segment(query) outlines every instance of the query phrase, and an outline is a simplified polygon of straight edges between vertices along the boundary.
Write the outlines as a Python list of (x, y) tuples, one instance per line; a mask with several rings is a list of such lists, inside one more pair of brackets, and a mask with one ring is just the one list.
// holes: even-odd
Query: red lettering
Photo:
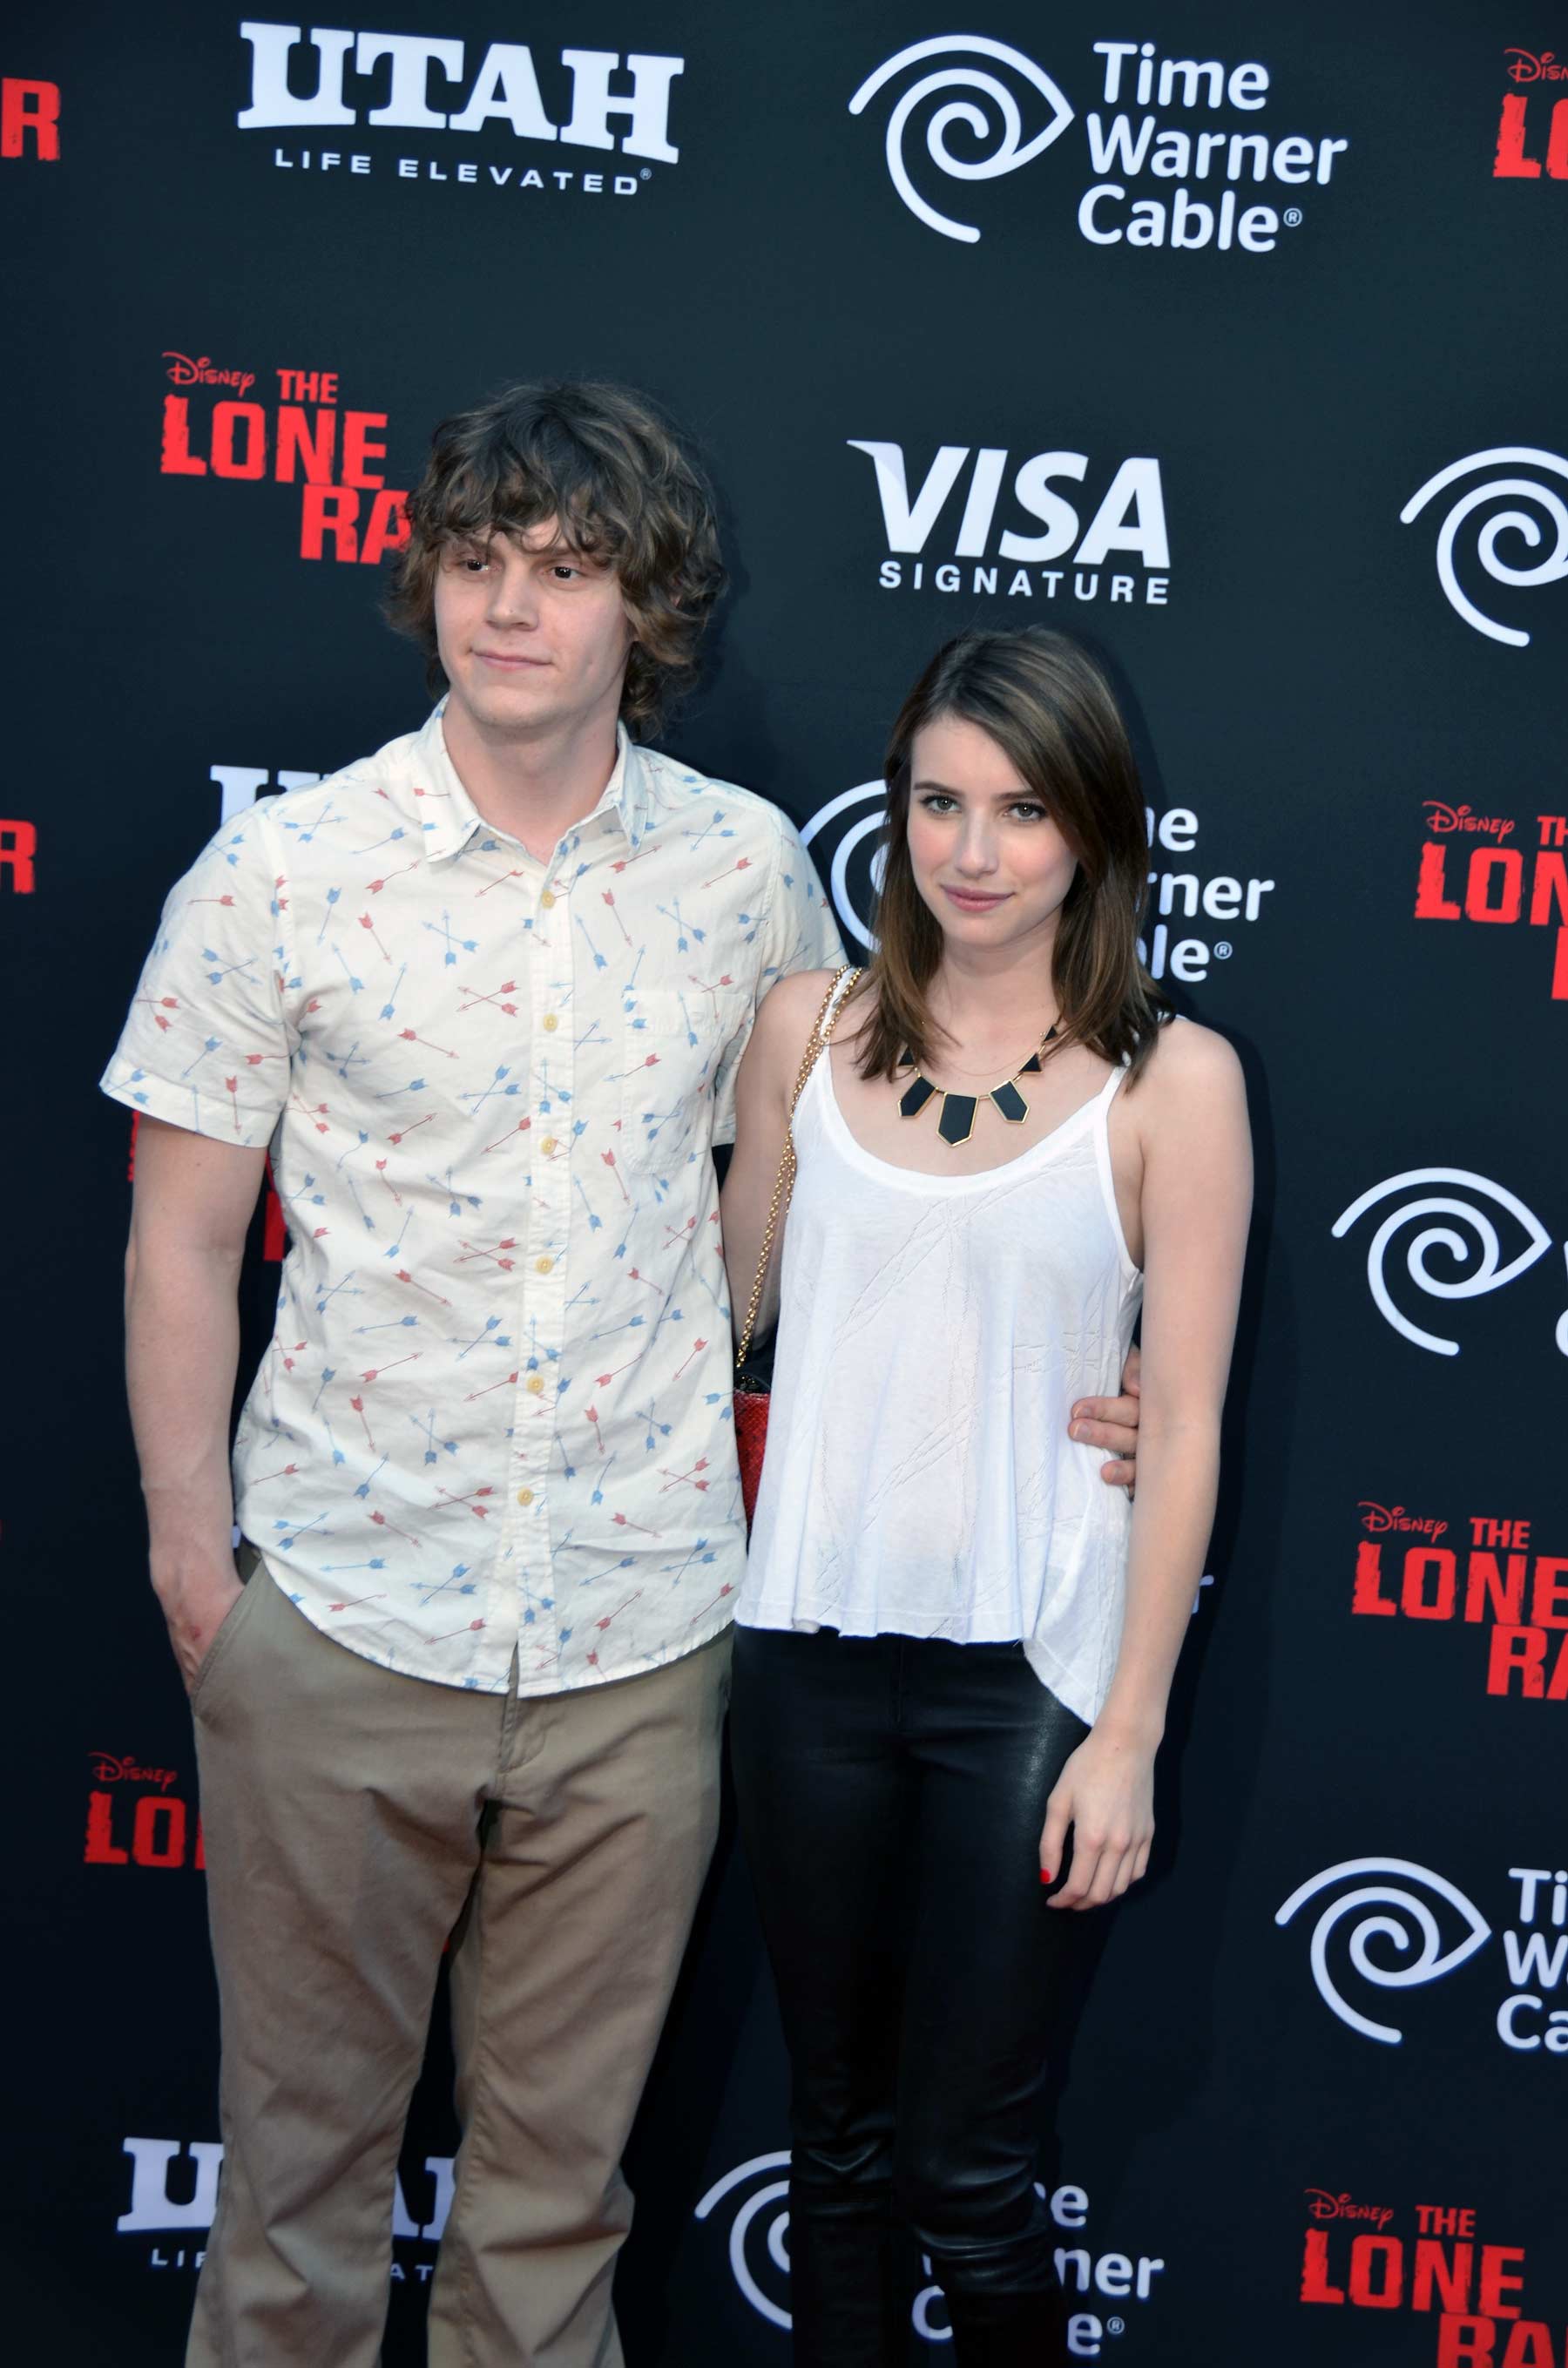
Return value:
[(314, 484), (332, 483), (336, 438), (337, 413), (332, 409), (317, 409), (313, 427), (302, 406), (286, 404), (278, 411), (275, 477), (278, 482), (293, 483), (299, 466), (302, 461), (306, 481)]
[(1547, 1689), (1546, 1699), (1555, 1702), (1568, 1700), (1568, 1638), (1563, 1638), (1552, 1676)]
[[(159, 1868), (178, 1867), (185, 1862), (187, 1814), (183, 1801), (145, 1794), (137, 1803), (133, 1829), (132, 1854), (138, 1865)], [(166, 1821), (161, 1840), (158, 1830), (160, 1818)]]
[(1343, 2289), (1330, 2284), (1328, 2277), (1328, 2235), (1324, 2229), (1312, 2229), (1306, 2233), (1300, 2300), (1304, 2303), (1343, 2304), (1346, 2299)]
[(85, 1862), (97, 1865), (123, 1865), (130, 1862), (127, 1851), (113, 1844), (111, 1828), (112, 1795), (107, 1792), (92, 1791), (89, 1795)]
[(1464, 2243), (1454, 2248), (1451, 2255), (1444, 2245), (1432, 2237), (1418, 2237), (1415, 2242), (1412, 2277), (1411, 2307), (1415, 2310), (1430, 2310), (1434, 2305), (1435, 2289), (1441, 2289), (1440, 2307), (1447, 2312), (1461, 2312), (1468, 2307), (1473, 2264), (1473, 2247)]
[[(1519, 919), (1523, 898), (1523, 864), (1520, 850), (1506, 848), (1475, 848), (1470, 859), (1465, 902), (1465, 915), (1475, 921), (1510, 923)], [(1490, 883), (1494, 878), (1502, 881), (1498, 901), (1491, 900)]]
[(1440, 2321), (1437, 2368), (1493, 2368), (1495, 2329), (1489, 2320), (1475, 2317), (1455, 2317), (1445, 2315)]
[(0, 157), (17, 157), (23, 154), (26, 136), (31, 133), (39, 161), (59, 161), (60, 154), (59, 119), (61, 100), (59, 86), (53, 83), (6, 77), (0, 84)]
[[(252, 402), (222, 401), (216, 405), (213, 416), (211, 444), (211, 466), (215, 476), (256, 481), (265, 475), (267, 460), (267, 416), (261, 404)], [(235, 452), (236, 431), (243, 426), (244, 429), (243, 458)]]
[(1445, 896), (1447, 848), (1442, 842), (1428, 840), (1422, 847), (1414, 917), (1430, 919), (1457, 919), (1461, 916), (1460, 905)]
[(1568, 1573), (1568, 1558), (1539, 1556), (1536, 1563), (1530, 1613), (1530, 1623), (1542, 1628), (1568, 1628), (1568, 1579), (1559, 1575)]
[(1568, 178), (1568, 99), (1561, 99), (1553, 106), (1546, 163), (1548, 176), (1559, 178)]
[(1409, 1618), (1446, 1620), (1453, 1618), (1457, 1588), (1457, 1557), (1451, 1550), (1438, 1548), (1409, 1548), (1405, 1554), (1400, 1607)]
[(8, 872), (8, 885), (17, 894), (32, 894), (35, 888), (36, 825), (25, 821), (0, 821), (0, 884), (6, 884)]
[(362, 563), (372, 564), (380, 561), (389, 550), (400, 550), (408, 542), (410, 530), (403, 507), (407, 493), (400, 491), (383, 491), (377, 495), (365, 533), (360, 557)]
[(1556, 2358), (1548, 2327), (1544, 2323), (1520, 2321), (1511, 2328), (1500, 2368), (1555, 2368)]
[(1529, 1627), (1498, 1625), (1493, 1629), (1490, 1645), (1486, 1691), (1490, 1694), (1507, 1696), (1511, 1690), (1511, 1679), (1517, 1674), (1519, 1680), (1518, 1691), (1521, 1698), (1540, 1700), (1545, 1693), (1544, 1665), (1547, 1641), (1545, 1632)]
[(1553, 909), (1560, 922), (1568, 923), (1568, 865), (1562, 854), (1552, 851), (1540, 851), (1536, 854), (1528, 920), (1532, 926), (1545, 926), (1551, 917)]
[(166, 393), (164, 399), (164, 418), (160, 472), (199, 476), (207, 473), (207, 462), (190, 452), (188, 441), (188, 398)]
[(1477, 2305), (1480, 2313), (1492, 2317), (1519, 2318), (1520, 2305), (1503, 2299), (1504, 2289), (1522, 2293), (1523, 2277), (1505, 2268), (1505, 2263), (1519, 2263), (1521, 2271), (1526, 2257), (1522, 2248), (1484, 2245), (1482, 2249)]
[(322, 486), (308, 482), (303, 488), (301, 558), (321, 560), (326, 537), (332, 536), (335, 547), (332, 555), (336, 561), (354, 561), (358, 555), (358, 518), (359, 504), (358, 492), (336, 486)]
[(342, 483), (358, 488), (371, 489), (384, 486), (384, 474), (370, 472), (367, 464), (371, 461), (385, 461), (386, 445), (369, 440), (369, 429), (386, 427), (388, 416), (351, 410), (345, 414)]
[(1559, 930), (1556, 941), (1551, 994), (1552, 999), (1568, 1000), (1568, 925)]
[(1397, 1610), (1395, 1603), (1384, 1598), (1381, 1591), (1382, 1546), (1364, 1539), (1358, 1545), (1352, 1607), (1353, 1613), (1362, 1615), (1395, 1616)]
[(1468, 1558), (1464, 1619), (1471, 1623), (1489, 1616), (1505, 1623), (1518, 1624), (1522, 1617), (1528, 1558), (1522, 1554), (1508, 1554), (1506, 1584), (1499, 1570), (1495, 1554), (1475, 1551)]
[[(1355, 2238), (1351, 2247), (1348, 2300), (1359, 2307), (1397, 2308), (1403, 2293), (1403, 2251), (1402, 2239), (1363, 2234)], [(1374, 2283), (1374, 2269), (1381, 2264), (1381, 2275)]]
[(1523, 151), (1528, 101), (1524, 95), (1509, 94), (1503, 98), (1498, 141), (1494, 167), (1494, 177), (1540, 177), (1541, 168), (1540, 163), (1528, 158)]

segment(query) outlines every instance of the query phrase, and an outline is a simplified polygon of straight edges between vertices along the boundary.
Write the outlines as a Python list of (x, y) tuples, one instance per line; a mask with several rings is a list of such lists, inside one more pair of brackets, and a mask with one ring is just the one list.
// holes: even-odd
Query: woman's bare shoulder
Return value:
[(1241, 1063), (1230, 1041), (1218, 1030), (1175, 1014), (1163, 1024), (1140, 1078), (1138, 1099), (1147, 1110), (1199, 1113), (1244, 1102), (1244, 1079)]

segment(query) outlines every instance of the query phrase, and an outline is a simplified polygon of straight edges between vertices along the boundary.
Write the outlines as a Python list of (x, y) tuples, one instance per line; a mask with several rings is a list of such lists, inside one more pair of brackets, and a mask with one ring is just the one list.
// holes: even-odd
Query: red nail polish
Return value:
[(1042, 1884), (1049, 1884), (1053, 1879), (1051, 1872), (1042, 1868), (1040, 1872), (1040, 1880)]

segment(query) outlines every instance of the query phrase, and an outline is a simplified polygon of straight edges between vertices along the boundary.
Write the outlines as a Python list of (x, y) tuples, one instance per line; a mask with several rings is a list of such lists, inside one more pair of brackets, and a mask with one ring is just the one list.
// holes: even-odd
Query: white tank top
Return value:
[(1131, 1504), (1098, 1477), (1105, 1452), (1066, 1436), (1072, 1403), (1117, 1392), (1143, 1288), (1117, 1213), (1108, 1138), (1108, 1110), (1124, 1073), (1022, 1156), (983, 1173), (947, 1178), (903, 1170), (869, 1153), (853, 1137), (838, 1106), (826, 1052), (818, 1057), (795, 1114), (798, 1168), (788, 1221), (767, 1452), (737, 1619), (744, 1625), (1022, 1643), (1035, 1673), (1067, 1707), (1092, 1725), (1108, 1692), (1120, 1641)]

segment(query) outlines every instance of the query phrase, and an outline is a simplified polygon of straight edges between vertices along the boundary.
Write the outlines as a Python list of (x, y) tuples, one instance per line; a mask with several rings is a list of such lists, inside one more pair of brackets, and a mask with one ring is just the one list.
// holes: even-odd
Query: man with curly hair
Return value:
[[(196, 2304), (188, 2362), (372, 2368), (387, 2307), (394, 2167), (448, 1939), (462, 2144), (431, 2303), (431, 2362), (614, 2368), (610, 2278), (631, 2211), (619, 2161), (675, 1980), (715, 1835), (730, 1617), (745, 1547), (730, 1411), (731, 1334), (710, 1146), (733, 1133), (733, 1077), (759, 1000), (778, 977), (842, 958), (810, 860), (776, 807), (639, 744), (692, 663), (722, 578), (709, 490), (687, 451), (642, 398), (609, 385), (520, 386), (441, 425), (416, 495), (392, 613), (425, 647), (446, 695), (421, 731), (227, 824), (172, 894), (105, 1088), (142, 1114), (128, 1285), (130, 1383), (157, 1591), (196, 1716), (222, 2037), (223, 2189)], [(269, 1151), (290, 1231), (275, 1329), (228, 1458), (240, 1255)]]

